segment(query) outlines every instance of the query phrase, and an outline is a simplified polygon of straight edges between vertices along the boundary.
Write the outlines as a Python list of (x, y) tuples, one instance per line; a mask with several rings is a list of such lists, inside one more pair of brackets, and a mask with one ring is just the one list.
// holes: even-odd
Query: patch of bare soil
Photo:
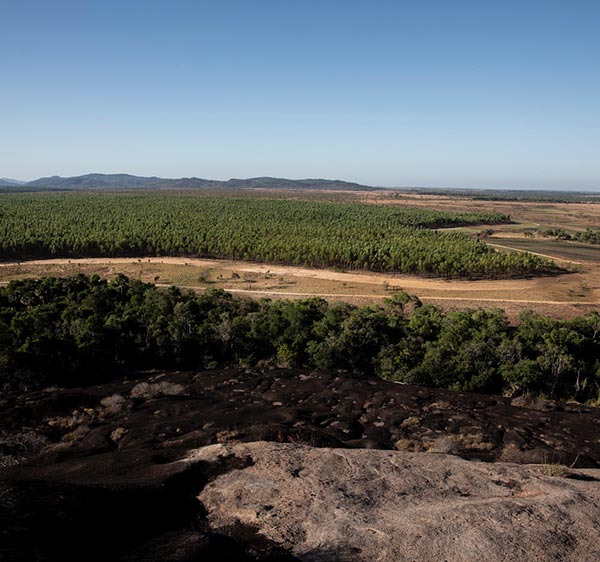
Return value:
[[(507, 398), (400, 385), (376, 379), (354, 378), (342, 373), (263, 368), (192, 372), (147, 373), (134, 379), (92, 387), (3, 394), (0, 403), (0, 556), (10, 561), (53, 560), (120, 560), (435, 560), (438, 550), (451, 545), (442, 536), (456, 523), (455, 539), (468, 551), (514, 529), (514, 542), (503, 543), (512, 555), (519, 546), (537, 560), (574, 560), (574, 545), (582, 544), (584, 554), (595, 552), (582, 537), (598, 540), (598, 529), (585, 523), (585, 513), (598, 522), (591, 492), (596, 476), (584, 468), (596, 468), (600, 460), (600, 410), (575, 404)], [(322, 489), (337, 489), (337, 497), (325, 503), (327, 515), (320, 514), (321, 529), (303, 530), (291, 519), (277, 519), (283, 512), (305, 514)], [(220, 474), (240, 474), (239, 494), (231, 496), (243, 515), (214, 511), (222, 503), (215, 494), (227, 494)], [(374, 550), (343, 550), (337, 539), (352, 524), (358, 537), (371, 537), (383, 557), (373, 558)], [(276, 491), (270, 483), (283, 467), (290, 468), (290, 478), (307, 477), (300, 488)], [(532, 545), (544, 536), (566, 550), (565, 558), (543, 557)], [(397, 523), (398, 533), (407, 540), (406, 558), (396, 557), (397, 544), (391, 540), (393, 518), (407, 512)], [(470, 464), (459, 459), (541, 464), (530, 468)], [(252, 495), (265, 500), (267, 491), (275, 496), (257, 509), (243, 503)], [(318, 458), (330, 459), (330, 470), (317, 484)], [(294, 447), (259, 447), (237, 448), (237, 444), (262, 441)], [(389, 496), (383, 493), (387, 476), (375, 479), (393, 466), (398, 478), (389, 481)], [(253, 465), (274, 467), (271, 475), (245, 471)], [(565, 542), (567, 521), (574, 541)], [(305, 516), (308, 525), (317, 525), (318, 520)], [(196, 450), (213, 445), (205, 454)]]
[(343, 300), (357, 304), (373, 303), (392, 296), (395, 291), (402, 290), (447, 309), (461, 309), (481, 306), (485, 308), (496, 307), (507, 309), (511, 318), (516, 318), (521, 311), (529, 309), (555, 317), (565, 318), (599, 308), (600, 304), (599, 268), (597, 264), (587, 264), (581, 272), (551, 277), (512, 280), (456, 281), (355, 271), (341, 271), (295, 267), (235, 261), (186, 258), (85, 258), (69, 260), (60, 259), (28, 261), (20, 264), (0, 263), (0, 280), (7, 281), (28, 276), (88, 274), (96, 273), (110, 278), (120, 272), (165, 286), (175, 285), (196, 290), (218, 287), (236, 293), (256, 297), (285, 298), (304, 298), (314, 296), (335, 300)]

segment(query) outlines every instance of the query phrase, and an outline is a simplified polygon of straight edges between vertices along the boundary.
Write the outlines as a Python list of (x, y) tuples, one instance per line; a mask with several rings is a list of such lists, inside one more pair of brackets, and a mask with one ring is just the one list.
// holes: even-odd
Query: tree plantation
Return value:
[(37, 387), (53, 384), (81, 386), (112, 380), (127, 372), (158, 368), (198, 369), (237, 365), (254, 366), (265, 361), (281, 366), (347, 370), (359, 376), (377, 375), (390, 380), (461, 390), (494, 393), (526, 393), (596, 402), (600, 399), (600, 315), (594, 312), (570, 321), (553, 320), (527, 312), (517, 326), (510, 325), (502, 310), (475, 310), (445, 313), (401, 292), (381, 306), (356, 307), (346, 304), (331, 304), (316, 298), (298, 301), (258, 301), (236, 298), (221, 290), (211, 290), (199, 295), (172, 287), (168, 291), (120, 275), (111, 281), (80, 275), (76, 277), (15, 281), (0, 290), (0, 382), (14, 387)]
[(192, 192), (147, 192), (143, 193), (64, 193), (4, 194), (0, 197), (0, 256), (12, 259), (43, 258), (47, 257), (188, 256), (250, 260), (317, 267), (333, 267), (457, 278), (501, 278), (553, 273), (558, 271), (557, 266), (545, 259), (525, 253), (501, 253), (461, 233), (434, 229), (474, 224), (494, 224), (509, 221), (509, 216), (495, 213), (457, 213), (361, 204), (234, 197), (208, 197)]

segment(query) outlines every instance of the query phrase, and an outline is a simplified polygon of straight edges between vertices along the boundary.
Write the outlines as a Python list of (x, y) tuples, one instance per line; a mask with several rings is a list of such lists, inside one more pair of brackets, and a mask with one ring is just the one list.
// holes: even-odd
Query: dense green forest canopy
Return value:
[(381, 306), (354, 307), (348, 304), (332, 304), (317, 298), (294, 301), (252, 300), (237, 298), (219, 289), (199, 294), (174, 288), (162, 289), (120, 275), (111, 281), (81, 275), (73, 277), (15, 281), (0, 289), (0, 382), (9, 386), (84, 385), (111, 380), (126, 372), (157, 368), (199, 369), (236, 365), (254, 366), (264, 361), (281, 366), (347, 370), (358, 376), (377, 376), (396, 381), (461, 390), (494, 393), (530, 393), (599, 403), (600, 395), (600, 314), (594, 312), (569, 321), (554, 320), (526, 312), (517, 326), (510, 324), (502, 310), (473, 310), (445, 313), (401, 292)]
[(492, 224), (509, 221), (509, 216), (493, 213), (458, 213), (419, 209), (331, 202), (223, 197), (204, 197), (190, 192), (146, 193), (65, 193), (5, 194), (0, 197), (0, 256), (16, 259), (53, 257), (115, 256), (191, 256), (238, 259), (320, 267), (335, 267), (459, 278), (495, 278), (523, 276), (555, 272), (558, 268), (551, 262), (531, 254), (499, 252), (463, 233), (438, 231), (434, 229), (472, 224)]

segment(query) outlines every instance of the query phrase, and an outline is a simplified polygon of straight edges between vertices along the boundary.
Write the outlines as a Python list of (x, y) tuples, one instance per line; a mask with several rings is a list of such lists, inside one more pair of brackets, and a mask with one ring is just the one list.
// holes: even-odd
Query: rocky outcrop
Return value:
[(548, 465), (526, 467), (503, 463), (470, 462), (442, 454), (417, 454), (382, 451), (319, 449), (289, 444), (254, 443), (205, 447), (193, 453), (188, 462), (218, 463), (220, 459), (237, 458), (244, 461), (245, 467), (221, 475), (207, 485), (198, 497), (206, 510), (210, 528), (241, 541), (249, 527), (270, 543), (280, 545), (302, 561), (393, 561), (512, 562), (516, 560), (596, 562), (600, 557), (600, 470), (557, 472)]
[[(600, 560), (594, 543), (600, 538), (598, 463), (600, 456), (600, 410), (575, 404), (515, 401), (506, 398), (407, 386), (338, 373), (277, 369), (253, 370), (231, 369), (199, 372), (155, 372), (104, 385), (72, 389), (51, 388), (29, 393), (5, 393), (0, 396), (0, 560), (9, 562), (134, 561), (146, 562), (341, 560)], [(480, 460), (543, 464), (523, 465), (486, 462)]]
[(235, 441), (272, 441), (325, 447), (393, 449), (457, 454), (468, 459), (505, 461), (523, 463), (559, 463), (582, 468), (597, 468), (600, 460), (600, 410), (578, 404), (517, 400), (502, 397), (397, 384), (374, 378), (355, 377), (342, 373), (288, 369), (229, 369), (197, 372), (161, 372), (139, 375), (136, 379), (83, 388), (61, 389), (54, 388), (28, 393), (8, 393), (0, 397), (0, 465), (12, 462), (10, 458), (2, 460), (2, 454), (20, 460), (43, 449), (47, 453), (84, 456), (109, 451), (151, 450), (172, 460), (190, 449), (212, 444)]

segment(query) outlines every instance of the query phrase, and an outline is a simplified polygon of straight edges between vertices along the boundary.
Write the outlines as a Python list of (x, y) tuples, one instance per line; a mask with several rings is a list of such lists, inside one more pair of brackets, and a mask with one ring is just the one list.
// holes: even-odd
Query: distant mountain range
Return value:
[(0, 187), (11, 186), (16, 186), (25, 184), (26, 182), (21, 181), (12, 179), (10, 178), (0, 177)]
[(304, 179), (296, 180), (268, 177), (263, 177), (244, 179), (231, 179), (224, 181), (204, 179), (195, 177), (172, 179), (153, 177), (143, 177), (126, 174), (99, 174), (95, 173), (73, 177), (63, 177), (55, 176), (42, 178), (29, 182), (21, 182), (4, 178), (0, 179), (0, 188), (5, 191), (54, 190), (147, 189), (189, 189), (226, 188), (237, 189), (248, 188), (287, 189), (320, 189), (343, 190), (370, 190), (376, 188), (340, 180), (312, 179)]

